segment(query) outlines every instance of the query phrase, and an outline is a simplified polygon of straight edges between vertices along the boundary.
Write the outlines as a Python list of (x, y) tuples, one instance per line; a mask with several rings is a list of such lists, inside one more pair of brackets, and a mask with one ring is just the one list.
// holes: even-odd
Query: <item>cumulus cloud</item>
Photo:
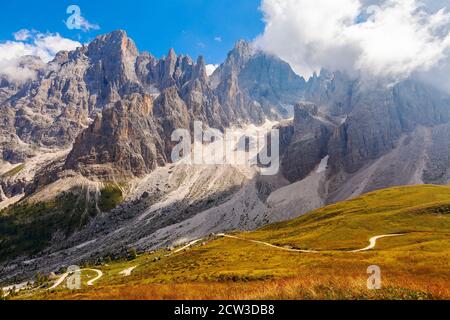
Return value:
[(57, 52), (64, 50), (73, 50), (81, 45), (80, 43), (63, 37), (58, 34), (36, 32), (24, 29), (14, 33), (15, 41), (10, 41), (0, 42), (0, 74), (12, 82), (20, 83), (33, 78), (36, 76), (36, 71), (28, 66), (24, 62), (24, 57), (29, 56), (34, 56), (39, 58), (44, 62), (48, 62), (53, 59)]
[(277, 55), (290, 63), (297, 73), (309, 78), (315, 72), (319, 72), (321, 68), (346, 71), (350, 73), (366, 74), (397, 79), (407, 77), (414, 73), (427, 72), (449, 61), (450, 45), (450, 13), (447, 7), (449, 1), (431, 0), (425, 3), (415, 0), (264, 0), (261, 5), (266, 25), (264, 33), (255, 40), (256, 47)]

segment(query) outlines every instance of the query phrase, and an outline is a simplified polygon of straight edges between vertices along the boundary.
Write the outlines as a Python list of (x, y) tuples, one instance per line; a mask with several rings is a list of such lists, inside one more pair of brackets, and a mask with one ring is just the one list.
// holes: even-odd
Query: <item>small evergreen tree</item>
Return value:
[(137, 257), (137, 250), (134, 248), (130, 248), (128, 251), (128, 260), (135, 260)]

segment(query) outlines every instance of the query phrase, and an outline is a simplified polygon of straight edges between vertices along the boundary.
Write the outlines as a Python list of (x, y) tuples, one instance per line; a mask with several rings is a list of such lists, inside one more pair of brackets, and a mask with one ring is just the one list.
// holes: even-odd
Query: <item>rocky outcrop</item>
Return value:
[[(312, 103), (301, 103), (296, 106), (293, 124), (281, 127), (282, 149), (282, 173), (292, 182), (300, 180), (308, 176), (319, 163), (322, 158), (329, 155), (329, 165), (328, 176), (330, 193), (336, 192), (345, 185), (350, 177), (399, 147), (402, 137), (411, 134), (421, 127), (434, 128), (449, 122), (450, 104), (449, 96), (424, 84), (410, 79), (392, 85), (381, 80), (371, 79), (352, 79), (339, 72), (331, 73), (324, 70), (319, 76), (315, 75), (305, 84), (305, 97)], [(436, 157), (435, 166), (427, 164), (435, 169), (425, 173), (428, 178), (423, 181), (437, 181), (438, 177), (447, 175), (445, 156), (435, 148), (433, 152), (426, 157)], [(386, 182), (380, 181), (373, 185), (392, 186), (387, 181), (408, 181), (386, 177), (382, 178), (380, 173), (380, 179)], [(442, 140), (446, 133), (443, 128), (430, 140)]]
[(90, 43), (86, 49), (85, 54), (89, 60), (89, 64), (84, 77), (89, 89), (90, 95), (90, 102), (97, 108), (119, 100), (124, 96), (134, 93), (142, 93), (142, 88), (136, 73), (136, 61), (138, 57), (138, 49), (132, 40), (128, 38), (125, 32), (119, 30), (106, 35), (100, 36)]
[(330, 72), (326, 70), (322, 70), (320, 75), (314, 74), (305, 85), (304, 96), (305, 101), (313, 101), (321, 110), (323, 112), (331, 116), (345, 118), (352, 110), (353, 103), (352, 99), (358, 83), (357, 79), (352, 78), (339, 71), (334, 72)]
[[(19, 156), (26, 150), (37, 147), (56, 148), (68, 148), (81, 132), (81, 137), (77, 139), (74, 152), (75, 159), (82, 159), (81, 163), (91, 163), (94, 159), (105, 162), (101, 156), (91, 157), (88, 152), (93, 143), (87, 142), (89, 134), (83, 132), (104, 109), (117, 110), (117, 103), (134, 95), (140, 96), (139, 100), (151, 95), (155, 101), (155, 112), (148, 115), (160, 139), (167, 140), (172, 129), (179, 125), (191, 127), (194, 120), (202, 121), (206, 125), (223, 130), (229, 126), (250, 123), (262, 124), (267, 117), (276, 118), (285, 111), (283, 105), (295, 102), (300, 95), (304, 80), (294, 74), (288, 65), (277, 58), (260, 53), (255, 53), (248, 43), (240, 41), (230, 53), (227, 60), (210, 80), (207, 75), (204, 57), (200, 56), (195, 63), (189, 56), (177, 55), (172, 48), (166, 57), (158, 59), (146, 52), (139, 53), (137, 47), (124, 31), (117, 31), (98, 37), (89, 44), (70, 52), (61, 52), (46, 66), (30, 57), (26, 60), (36, 71), (36, 78), (16, 88), (2, 79), (0, 91), (0, 129), (1, 135), (0, 146), (3, 160), (20, 161), (31, 155)], [(164, 159), (170, 150), (170, 142), (157, 157)], [(146, 171), (153, 166), (137, 166), (136, 172)], [(125, 116), (124, 122), (128, 122), (128, 116), (119, 111), (115, 117)], [(77, 167), (72, 159), (68, 162), (71, 169)], [(107, 113), (101, 122), (110, 121)], [(92, 131), (92, 125), (87, 131)]]
[(282, 117), (286, 117), (292, 115), (292, 107), (303, 98), (306, 81), (303, 78), (297, 75), (287, 63), (276, 57), (257, 50), (249, 43), (245, 41), (239, 41), (228, 55), (226, 60), (214, 73), (211, 77), (211, 85), (215, 88), (223, 103), (233, 105), (240, 105), (229, 98), (246, 97), (242, 100), (248, 100), (246, 104), (250, 106), (250, 110), (255, 102), (265, 115), (273, 118)]
[(449, 122), (450, 102), (446, 96), (422, 84), (409, 80), (390, 87), (383, 83), (372, 83), (369, 87), (368, 83), (360, 83), (358, 88), (352, 96), (351, 110), (346, 121), (336, 130), (330, 142), (330, 156), (333, 172), (336, 173), (342, 170), (348, 173), (353, 173), (360, 169), (370, 161), (376, 159), (390, 151), (395, 147), (401, 135), (410, 132), (420, 125), (429, 127)]
[[(193, 121), (202, 121), (205, 125), (222, 130), (233, 125), (248, 123), (262, 124), (267, 117), (276, 117), (280, 114), (271, 103), (279, 95), (283, 98), (279, 105), (283, 102), (292, 102), (300, 96), (304, 80), (294, 74), (291, 68), (279, 59), (259, 53), (255, 57), (250, 45), (245, 42), (239, 42), (215, 75), (208, 80), (204, 58), (200, 56), (195, 63), (189, 56), (178, 56), (172, 48), (166, 57), (158, 59), (145, 52), (139, 54), (132, 41), (126, 39), (124, 33), (118, 32), (95, 39), (85, 50), (89, 61), (86, 78), (89, 85), (88, 92), (96, 92), (96, 96), (90, 95), (89, 102), (97, 106), (105, 104), (102, 116), (95, 120), (93, 124), (77, 138), (73, 149), (66, 163), (66, 168), (80, 171), (86, 174), (103, 175), (119, 174), (127, 176), (138, 176), (152, 171), (156, 164), (162, 164), (170, 161), (170, 155), (174, 145), (171, 141), (171, 135), (176, 128), (193, 129)], [(144, 115), (138, 112), (135, 115), (126, 104), (136, 105), (132, 109), (140, 109), (141, 102), (149, 98), (153, 97), (151, 112)], [(130, 138), (120, 134), (124, 125), (133, 133)], [(110, 59), (122, 62), (109, 68)], [(271, 93), (263, 94), (263, 90)]]
[(159, 135), (157, 126), (152, 117), (154, 102), (151, 96), (142, 96), (135, 94), (104, 109), (101, 115), (97, 116), (94, 122), (77, 138), (65, 164), (65, 169), (72, 169), (80, 172), (85, 175), (94, 176), (111, 180), (114, 176), (129, 177), (134, 175), (139, 176), (154, 169), (158, 165), (164, 164), (167, 160), (163, 151), (165, 142)]
[[(295, 114), (292, 127), (293, 133), (288, 146), (284, 151), (282, 157), (282, 171), (285, 177), (292, 182), (301, 180), (310, 174), (310, 173), (321, 161), (328, 153), (328, 145), (334, 126), (324, 118), (320, 114), (316, 105), (311, 103), (300, 103), (295, 106)], [(281, 137), (285, 136), (282, 131)]]

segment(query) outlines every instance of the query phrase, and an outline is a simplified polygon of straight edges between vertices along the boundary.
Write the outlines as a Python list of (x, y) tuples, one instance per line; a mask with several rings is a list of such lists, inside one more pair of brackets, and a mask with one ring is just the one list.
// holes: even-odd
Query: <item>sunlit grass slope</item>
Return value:
[(380, 240), (381, 248), (388, 248), (397, 247), (401, 244), (408, 246), (414, 245), (411, 239), (417, 239), (420, 243), (425, 239), (435, 242), (443, 239), (442, 245), (449, 245), (445, 240), (450, 230), (450, 186), (426, 186), (400, 187), (374, 192), (350, 201), (343, 202), (320, 209), (294, 220), (271, 225), (243, 236), (247, 236), (253, 239), (265, 241), (279, 245), (289, 245), (299, 248), (322, 250), (345, 250), (361, 248), (366, 246), (369, 237), (383, 234), (404, 233), (409, 235), (396, 239)]
[[(294, 220), (270, 225), (254, 232), (235, 233), (240, 238), (262, 241), (282, 247), (319, 250), (319, 253), (306, 253), (290, 252), (243, 240), (211, 237), (187, 251), (169, 255), (167, 250), (141, 255), (133, 261), (118, 261), (96, 267), (104, 272), (105, 276), (93, 287), (74, 292), (61, 289), (51, 292), (40, 290), (33, 296), (25, 295), (21, 298), (58, 299), (439, 299), (450, 298), (450, 187), (434, 186), (416, 186), (393, 188), (371, 193), (354, 200), (343, 202), (320, 209)], [(382, 290), (367, 290), (367, 268), (372, 265), (380, 266), (382, 273)], [(378, 235), (403, 233), (398, 237), (380, 239), (373, 251), (353, 253), (348, 251), (367, 247), (369, 238)], [(120, 271), (133, 266), (138, 266), (128, 278), (120, 275)]]

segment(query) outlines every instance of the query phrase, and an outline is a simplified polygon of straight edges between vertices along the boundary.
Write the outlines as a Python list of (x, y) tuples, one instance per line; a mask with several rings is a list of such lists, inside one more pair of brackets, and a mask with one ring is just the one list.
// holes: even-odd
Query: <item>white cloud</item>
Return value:
[(57, 33), (53, 34), (49, 33), (41, 33), (34, 31), (29, 31), (24, 29), (14, 34), (16, 41), (10, 41), (0, 42), (0, 74), (7, 77), (11, 81), (20, 83), (33, 78), (36, 76), (36, 72), (21, 63), (24, 56), (34, 56), (38, 57), (44, 62), (48, 62), (53, 59), (56, 54), (60, 51), (67, 50), (73, 50), (82, 45), (78, 42), (64, 38)]
[(28, 40), (31, 36), (31, 32), (29, 30), (25, 29), (22, 29), (14, 33), (14, 37), (16, 41), (24, 41)]
[(211, 76), (218, 67), (218, 65), (209, 64), (207, 65), (206, 66), (206, 72), (208, 76)]
[(34, 39), (34, 43), (32, 46), (35, 52), (34, 56), (35, 55), (39, 56), (43, 61), (48, 62), (53, 59), (56, 54), (61, 51), (70, 51), (75, 49), (81, 46), (81, 43), (62, 37), (57, 33), (55, 34), (38, 34)]
[(222, 42), (222, 37), (218, 36), (217, 35), (214, 39), (214, 41), (219, 42), (219, 43)]
[(450, 15), (442, 0), (433, 0), (425, 5), (416, 0), (263, 0), (261, 8), (264, 13), (266, 26), (264, 33), (254, 41), (256, 46), (276, 55), (289, 62), (298, 73), (308, 77), (322, 68), (367, 74), (398, 79), (408, 76), (415, 72), (426, 72), (447, 61), (450, 49)]
[(83, 30), (85, 32), (92, 30), (99, 30), (100, 28), (101, 27), (97, 24), (91, 23), (86, 19), (84, 17), (80, 16), (80, 24), (81, 30)]
[(77, 29), (87, 32), (91, 30), (98, 30), (102, 28), (97, 24), (94, 24), (90, 22), (82, 16), (79, 16), (76, 21), (74, 25), (71, 25), (68, 21), (66, 22), (65, 23), (67, 27), (71, 30), (73, 29)]

